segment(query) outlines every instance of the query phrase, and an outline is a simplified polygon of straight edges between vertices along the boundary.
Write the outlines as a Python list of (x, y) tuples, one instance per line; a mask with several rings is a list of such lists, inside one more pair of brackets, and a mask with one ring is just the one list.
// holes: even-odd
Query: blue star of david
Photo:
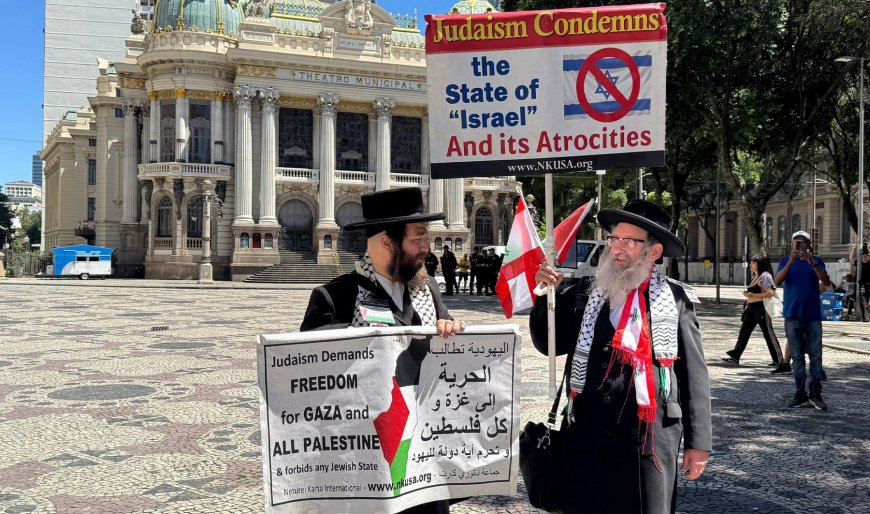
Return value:
[[(604, 95), (605, 99), (609, 101), (610, 95), (608, 90), (602, 86), (600, 82), (596, 81), (597, 87), (593, 94), (600, 94)], [(604, 73), (605, 77), (612, 82), (615, 86), (619, 78), (618, 76), (614, 76), (610, 74), (609, 70), (605, 70)]]

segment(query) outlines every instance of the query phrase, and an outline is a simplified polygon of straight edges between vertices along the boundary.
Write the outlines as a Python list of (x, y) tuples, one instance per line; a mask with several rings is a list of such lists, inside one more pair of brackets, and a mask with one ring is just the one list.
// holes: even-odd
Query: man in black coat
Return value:
[[(676, 508), (676, 485), (679, 445), (684, 441), (684, 455), (681, 467), (687, 479), (696, 481), (704, 471), (712, 442), (709, 379), (693, 304), (698, 299), (681, 285), (660, 275), (653, 265), (661, 256), (679, 257), (686, 251), (683, 243), (670, 232), (672, 220), (666, 211), (648, 201), (631, 200), (623, 210), (600, 210), (597, 221), (609, 232), (607, 252), (601, 258), (593, 289), (557, 295), (556, 353), (569, 355), (566, 364), (566, 383), (570, 384), (568, 417), (563, 422), (567, 445), (564, 455), (565, 473), (570, 487), (566, 487), (565, 513), (673, 513)], [(538, 302), (530, 317), (533, 342), (542, 353), (547, 352), (545, 302)], [(536, 281), (554, 285), (561, 281), (561, 273), (545, 264), (536, 275)]]
[[(442, 213), (425, 214), (421, 190), (416, 187), (375, 192), (363, 195), (362, 204), (364, 221), (345, 225), (344, 230), (366, 229), (367, 238), (367, 252), (357, 264), (355, 272), (343, 275), (313, 290), (300, 330), (305, 331), (328, 327), (337, 328), (368, 326), (436, 326), (438, 334), (445, 338), (465, 328), (466, 324), (451, 317), (440, 296), (437, 282), (423, 270), (423, 262), (429, 250), (429, 242), (427, 222), (446, 218)], [(450, 501), (436, 501), (405, 510), (404, 514), (448, 514)]]
[(440, 260), (443, 274), (445, 279), (446, 289), (446, 295), (453, 295), (455, 290), (457, 289), (455, 272), (457, 265), (457, 260), (454, 253), (451, 251), (449, 246), (445, 245), (443, 247), (443, 252)]

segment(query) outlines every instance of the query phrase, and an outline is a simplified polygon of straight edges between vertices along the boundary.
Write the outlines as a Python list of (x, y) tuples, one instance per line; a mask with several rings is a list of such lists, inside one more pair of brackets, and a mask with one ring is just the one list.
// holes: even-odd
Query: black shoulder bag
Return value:
[(529, 422), (525, 426), (520, 435), (519, 443), (520, 449), (520, 471), (524, 480), (530, 502), (534, 507), (550, 511), (563, 509), (567, 483), (566, 474), (563, 469), (564, 434), (558, 431), (555, 426), (557, 413), (568, 368), (563, 376), (546, 424)]

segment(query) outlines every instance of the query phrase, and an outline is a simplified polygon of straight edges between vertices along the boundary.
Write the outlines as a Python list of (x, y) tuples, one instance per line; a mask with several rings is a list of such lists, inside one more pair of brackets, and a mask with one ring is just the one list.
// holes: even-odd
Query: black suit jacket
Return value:
[[(421, 318), (414, 310), (410, 300), (409, 287), (405, 289), (403, 306), (396, 305), (392, 298), (379, 284), (368, 279), (357, 273), (350, 273), (338, 277), (326, 284), (318, 287), (312, 291), (307, 309), (299, 331), (307, 331), (326, 327), (335, 328), (342, 328), (352, 323), (359, 286), (371, 292), (374, 298), (388, 303), (398, 326), (413, 326), (422, 324)], [(437, 282), (431, 276), (428, 284), (437, 314), (437, 319), (452, 319), (439, 293)]]

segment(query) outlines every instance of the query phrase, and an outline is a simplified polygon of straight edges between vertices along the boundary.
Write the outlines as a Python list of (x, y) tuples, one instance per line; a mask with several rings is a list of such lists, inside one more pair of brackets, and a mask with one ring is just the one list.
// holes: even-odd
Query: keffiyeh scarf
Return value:
[[(425, 275), (425, 270), (420, 273), (405, 286), (409, 288), (412, 307), (420, 317), (423, 326), (435, 326), (437, 321), (437, 314), (431, 292), (428, 286), (428, 275)], [(369, 326), (362, 313), (360, 307), (371, 300), (375, 296), (374, 292), (359, 285), (352, 324), (353, 327)], [(355, 272), (372, 281), (377, 287), (381, 287), (375, 276), (375, 271), (368, 252), (366, 252), (362, 258), (355, 263)]]
[[(650, 278), (638, 288), (627, 294), (617, 329), (612, 342), (613, 350), (605, 378), (616, 360), (622, 365), (629, 365), (635, 370), (632, 378), (638, 407), (638, 419), (650, 425), (656, 421), (656, 401), (653, 356), (660, 365), (660, 385), (666, 397), (669, 393), (670, 385), (669, 369), (677, 358), (678, 312), (675, 300), (666, 278), (654, 269)], [(573, 395), (580, 394), (585, 386), (589, 354), (593, 339), (596, 321), (606, 301), (603, 291), (597, 287), (591, 294), (583, 316), (583, 320), (572, 364), (570, 383)], [(643, 292), (649, 287), (650, 306), (648, 310)]]

